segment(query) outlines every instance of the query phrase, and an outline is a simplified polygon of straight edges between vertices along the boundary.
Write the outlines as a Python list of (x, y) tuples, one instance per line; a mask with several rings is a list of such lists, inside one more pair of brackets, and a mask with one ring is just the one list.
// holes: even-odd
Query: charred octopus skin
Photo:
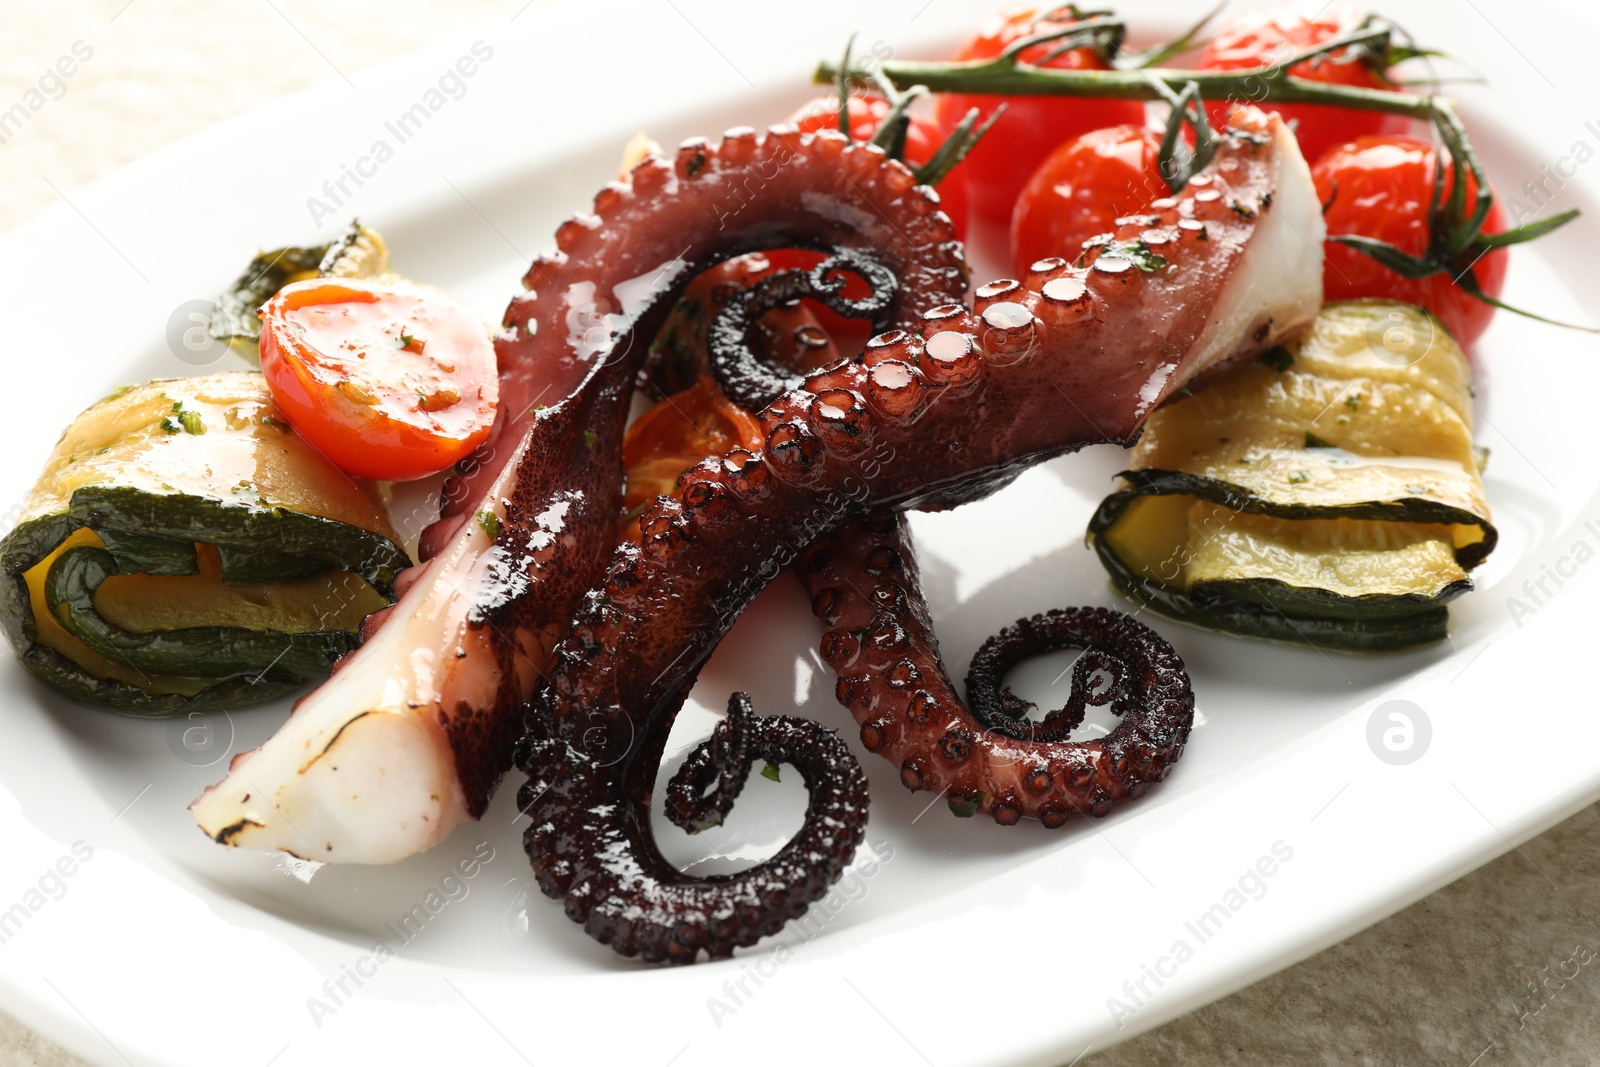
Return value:
[[(747, 765), (738, 752), (797, 759), (812, 797), (801, 832), (779, 856), (726, 878), (693, 878), (665, 863), (649, 833), (649, 804), (665, 737), (702, 664), (735, 618), (778, 572), (818, 539), (875, 513), (959, 503), (981, 496), (1026, 466), (1095, 442), (1127, 442), (1153, 408), (1210, 369), (1266, 349), (1309, 323), (1321, 301), (1321, 265), (1304, 251), (1322, 240), (1320, 214), (1304, 162), (1282, 122), (1246, 109), (1213, 162), (1178, 195), (1159, 202), (1074, 258), (1039, 260), (1025, 278), (981, 285), (971, 306), (955, 299), (927, 307), (917, 324), (881, 333), (859, 354), (800, 380), (760, 412), (764, 447), (708, 457), (685, 472), (676, 495), (659, 498), (641, 517), (639, 540), (622, 543), (550, 661), (549, 684), (537, 698), (515, 761), (529, 776), (518, 803), (531, 820), (524, 839), (541, 887), (594, 936), (626, 955), (683, 963), (754, 943), (820, 895), (848, 860), (866, 814), (849, 783), (860, 771), (833, 755), (822, 727), (808, 723), (799, 742), (740, 711), (671, 792), (692, 814), (694, 785), (711, 783), (703, 763), (720, 757), (732, 771)], [(1164, 644), (1091, 612), (1040, 636), (1101, 647), (1121, 664), (1107, 667), (1133, 733), (1127, 753), (1107, 751), (1106, 777), (1087, 790), (1075, 765), (1057, 764), (1015, 815), (1094, 814), (1103, 800), (1139, 793), (1149, 778), (1124, 776), (1123, 757), (1155, 779), (1182, 748), (1192, 702), (1180, 666)], [(675, 163), (679, 180), (722, 183), (788, 132), (685, 147)], [(925, 197), (896, 165), (879, 163), (880, 178), (908, 204)], [(898, 758), (937, 758), (941, 737), (912, 737)], [(1003, 822), (1012, 817), (1007, 782), (996, 782), (989, 810)], [(829, 139), (794, 138), (795, 152), (840, 151)], [(924, 668), (912, 660), (899, 676), (909, 697)], [(695, 220), (682, 219), (677, 242), (687, 241)], [(760, 189), (743, 210), (765, 212)], [(901, 297), (926, 290), (902, 278)]]
[(426, 563), (404, 574), (400, 602), (369, 622), (363, 645), (339, 663), (329, 680), (301, 700), (286, 725), (258, 749), (235, 758), (228, 776), (190, 806), (202, 830), (223, 844), (284, 850), (304, 858), (356, 863), (390, 863), (433, 846), (460, 822), (480, 817), (510, 761), (528, 701), (549, 672), (550, 656), (587, 592), (600, 581), (616, 541), (622, 440), (631, 394), (650, 342), (683, 286), (704, 268), (744, 253), (782, 245), (861, 253), (894, 275), (899, 286), (878, 320), (885, 327), (912, 328), (925, 307), (962, 299), (967, 281), (960, 245), (935, 196), (876, 147), (783, 126), (760, 135), (748, 129), (730, 131), (719, 145), (690, 141), (672, 161), (651, 157), (597, 194), (593, 214), (577, 216), (558, 229), (556, 252), (533, 263), (497, 337), (501, 418), (488, 440), (445, 486), (443, 516), (421, 536)]

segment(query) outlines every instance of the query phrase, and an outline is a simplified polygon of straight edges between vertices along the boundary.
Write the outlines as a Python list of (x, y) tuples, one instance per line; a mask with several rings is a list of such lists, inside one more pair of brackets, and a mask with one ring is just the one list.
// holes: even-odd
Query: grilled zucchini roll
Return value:
[(408, 563), (374, 485), (339, 472), (278, 417), (259, 372), (232, 372), (191, 379), (156, 380), (120, 390), (83, 412), (64, 432), (10, 534), (0, 541), (0, 622), (26, 668), (71, 699), (136, 715), (162, 715), (259, 703), (327, 672), (335, 658), (354, 647), (362, 619), (389, 602), (395, 575)]
[(1117, 588), (1162, 613), (1196, 624), (1239, 634), (1359, 651), (1391, 650), (1436, 641), (1447, 635), (1447, 604), (1473, 587), (1468, 573), (1488, 556), (1496, 541), (1472, 439), (1471, 374), (1463, 354), (1444, 328), (1419, 308), (1382, 300), (1329, 304), (1304, 336), (1152, 415), (1122, 477), (1122, 488), (1102, 502), (1090, 524), (1089, 537)]

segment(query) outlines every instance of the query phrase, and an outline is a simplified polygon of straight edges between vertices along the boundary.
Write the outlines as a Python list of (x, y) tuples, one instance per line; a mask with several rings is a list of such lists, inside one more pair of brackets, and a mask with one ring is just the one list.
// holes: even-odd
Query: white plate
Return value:
[[(0, 656), (8, 724), (0, 755), (0, 913), (16, 902), (0, 953), (0, 1005), (87, 1058), (104, 1063), (603, 1062), (662, 1064), (869, 1062), (1055, 1065), (1175, 1016), (1350, 935), (1600, 796), (1600, 724), (1586, 686), (1600, 530), (1592, 412), (1600, 371), (1593, 339), (1501, 315), (1480, 347), (1480, 440), (1494, 450), (1487, 483), (1503, 538), (1475, 593), (1454, 606), (1450, 644), (1404, 655), (1365, 658), (1262, 645), (1157, 621), (1192, 667), (1201, 720), (1171, 781), (1104, 821), (1055, 831), (959, 820), (900, 787), (892, 767), (863, 753), (875, 800), (867, 840), (890, 859), (859, 865), (810, 922), (731, 962), (665, 971), (614, 959), (531, 889), (507, 788), (482, 824), (395, 868), (323, 868), (306, 882), (274, 858), (217, 849), (194, 829), (184, 805), (223, 768), (186, 763), (179, 726), (122, 719), (59, 702)], [(534, 10), (481, 35), (494, 54), (320, 229), (327, 234), (354, 210), (387, 233), (402, 271), (452, 288), (495, 319), (527, 261), (611, 173), (622, 140), (641, 127), (663, 140), (780, 118), (803, 97), (812, 60), (837, 53), (851, 28), (908, 56), (947, 47), (987, 5), (909, 0), (871, 16), (847, 2), (814, 3), (801, 15), (687, 1), (631, 8)], [(256, 248), (313, 236), (308, 200), (362, 156), (473, 42), (470, 38), (229, 122), (147, 158), (35, 219), (0, 243), (0, 332), (8, 346), (7, 454), (0, 501), (20, 501), (57, 430), (108, 387), (130, 379), (191, 372), (164, 340), (172, 309), (215, 292)], [(956, 671), (984, 636), (1019, 616), (1061, 604), (1117, 603), (1081, 534), (1120, 457), (1096, 449), (1033, 471), (988, 502), (916, 521), (935, 615)], [(1525, 5), (1454, 9), (1384, 2), (1415, 33), (1492, 73), (1495, 90), (1465, 90), (1466, 112), (1492, 176), (1509, 192), (1600, 132), (1555, 90), (1588, 69), (1579, 32), (1531, 40)], [(707, 669), (674, 744), (691, 742), (734, 685), (752, 689), (759, 708), (849, 725), (814, 654), (818, 631), (791, 579), (780, 580), (741, 622)], [(1591, 249), (1600, 233), (1599, 166), (1568, 177), (1560, 201), (1589, 209), (1586, 220), (1515, 255), (1508, 298), (1568, 318), (1598, 304)], [(798, 820), (797, 786), (757, 782), (713, 848), (777, 842)], [(1395, 699), (1414, 703), (1431, 723), (1431, 740), (1414, 763), (1391, 766), (1369, 747), (1369, 721)], [(494, 854), (404, 945), (392, 930), (464, 856)], [(213, 756), (256, 745), (282, 720), (282, 705), (223, 719)], [(1156, 31), (1180, 24), (1180, 4), (1126, 4), (1129, 16)], [(1026, 668), (1032, 694), (1048, 698), (1059, 659)], [(93, 853), (66, 877), (47, 874), (75, 844)], [(1563, 583), (1537, 605), (1523, 589), (1553, 570)], [(686, 862), (708, 854), (669, 831), (669, 847)], [(398, 951), (378, 964), (380, 938)]]

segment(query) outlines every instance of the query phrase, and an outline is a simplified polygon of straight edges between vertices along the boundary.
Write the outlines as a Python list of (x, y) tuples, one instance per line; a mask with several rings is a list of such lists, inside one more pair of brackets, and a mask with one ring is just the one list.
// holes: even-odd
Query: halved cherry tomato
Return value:
[(623, 527), (619, 531), (620, 539), (638, 538), (638, 517), (660, 495), (672, 495), (683, 472), (706, 456), (719, 456), (737, 447), (759, 452), (765, 441), (759, 420), (727, 398), (710, 377), (702, 374), (690, 388), (670, 395), (640, 414), (628, 428), (623, 447), (625, 475)]
[(349, 473), (385, 480), (412, 479), (441, 470), (467, 456), (490, 432), (498, 397), (497, 359), (484, 325), (470, 309), (443, 293), (402, 282), (349, 279), (309, 279), (284, 287), (262, 308), (261, 367), (274, 399), (291, 425), (338, 467)]
[[(1312, 172), (1318, 196), (1325, 205), (1324, 217), (1328, 235), (1358, 235), (1381, 240), (1412, 256), (1422, 256), (1431, 243), (1428, 216), (1438, 152), (1434, 144), (1407, 137), (1365, 137), (1331, 150), (1318, 161)], [(1508, 252), (1502, 248), (1480, 256), (1471, 252), (1443, 272), (1417, 279), (1406, 278), (1350, 246), (1328, 241), (1325, 246), (1324, 296), (1331, 300), (1376, 296), (1421, 305), (1438, 317), (1462, 346), (1472, 343), (1487, 326), (1496, 309), (1468, 294), (1453, 280), (1469, 270), (1484, 293), (1499, 298), (1504, 286)], [(1504, 212), (1497, 198), (1481, 230), (1483, 234), (1504, 230)], [(1446, 155), (1444, 194), (1447, 201), (1455, 181)], [(1469, 207), (1478, 187), (1468, 174), (1467, 199)]]
[[(914, 168), (928, 162), (942, 144), (944, 136), (937, 122), (930, 118), (913, 114), (908, 127), (903, 161)], [(849, 136), (855, 140), (872, 140), (890, 111), (889, 102), (878, 96), (863, 97), (852, 95), (848, 100)], [(968, 196), (965, 178), (957, 168), (936, 186), (944, 210), (954, 223), (958, 237), (964, 237), (967, 222)], [(825, 129), (838, 130), (838, 96), (829, 95), (814, 99), (797, 110), (789, 119), (804, 132), (814, 132)]]
[[(982, 122), (1004, 101), (1008, 109), (951, 175), (966, 178), (974, 212), (1002, 226), (1008, 224), (1022, 187), (1050, 152), (1063, 142), (1094, 129), (1123, 124), (1143, 124), (1145, 107), (1138, 101), (1079, 99), (1052, 97), (1007, 97), (947, 92), (938, 96), (936, 114), (941, 128), (950, 132), (972, 107), (979, 107)], [(1066, 28), (1073, 20), (1050, 18), (1059, 8), (1008, 7), (982, 26), (977, 34), (954, 54), (956, 61), (994, 58), (1013, 41), (1033, 33)], [(1062, 52), (1043, 65), (1050, 68), (1093, 70), (1109, 69), (1104, 57), (1092, 49), (1080, 48)], [(1022, 59), (1039, 63), (1057, 44), (1049, 41), (1023, 52)]]
[(1159, 169), (1160, 135), (1141, 126), (1123, 125), (1092, 131), (1060, 145), (1033, 174), (1021, 194), (1012, 217), (1011, 236), (1012, 262), (1018, 278), (1023, 277), (1032, 263), (1050, 256), (1075, 260), (1088, 238), (1111, 231), (1117, 218), (1145, 211), (1152, 201), (1171, 195)]
[[(1362, 16), (1346, 5), (1333, 2), (1309, 19), (1292, 5), (1240, 11), (1209, 41), (1196, 62), (1197, 69), (1221, 71), (1257, 68), (1279, 62), (1300, 51), (1349, 32), (1361, 24)], [(1261, 104), (1263, 110), (1280, 113), (1285, 122), (1297, 121), (1296, 135), (1307, 163), (1315, 163), (1328, 149), (1358, 137), (1407, 133), (1410, 127), (1406, 117), (1325, 105), (1298, 104), (1284, 105)], [(1374, 89), (1393, 89), (1389, 81), (1369, 64), (1340, 52), (1299, 63), (1289, 71), (1293, 76), (1324, 83)], [(1233, 102), (1219, 101), (1209, 107), (1210, 121), (1219, 128), (1225, 124)]]

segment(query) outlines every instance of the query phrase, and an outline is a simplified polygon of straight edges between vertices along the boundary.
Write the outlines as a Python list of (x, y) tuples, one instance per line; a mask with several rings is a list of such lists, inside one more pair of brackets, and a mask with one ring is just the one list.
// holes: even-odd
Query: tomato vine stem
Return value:
[[(1329, 240), (1351, 246), (1410, 279), (1447, 272), (1468, 293), (1495, 306), (1544, 321), (1552, 321), (1507, 305), (1482, 293), (1472, 267), (1487, 252), (1540, 237), (1579, 216), (1575, 209), (1535, 223), (1488, 235), (1481, 233), (1495, 199), (1452, 100), (1439, 94), (1332, 84), (1294, 76), (1292, 69), (1308, 61), (1373, 62), (1382, 70), (1407, 59), (1441, 53), (1393, 44), (1396, 26), (1374, 16), (1353, 29), (1256, 69), (1218, 71), (1118, 63), (1121, 23), (1107, 12), (1095, 12), (1078, 24), (1020, 37), (991, 59), (963, 61), (875, 60), (870, 69), (824, 62), (815, 70), (815, 80), (843, 85), (858, 80), (903, 93), (912, 90), (1005, 96), (1049, 96), (1132, 99), (1165, 102), (1175, 109), (1163, 146), (1164, 153), (1176, 152), (1179, 122), (1196, 125), (1198, 153), (1165, 177), (1177, 185), (1208, 156), (1201, 101), (1230, 101), (1252, 104), (1313, 104), (1407, 116), (1431, 124), (1448, 160), (1452, 180), (1447, 194), (1444, 165), (1436, 165), (1430, 211), (1430, 244), (1420, 257), (1378, 240), (1353, 235), (1330, 235)], [(1067, 69), (1042, 66), (1064, 46), (1082, 45), (1098, 36), (1112, 53), (1112, 69)], [(1029, 51), (1052, 42), (1056, 47), (1036, 62), (1022, 58)], [(1179, 39), (1187, 43), (1205, 20)], [(1155, 51), (1164, 59), (1175, 53), (1165, 48)], [(1468, 205), (1469, 183), (1475, 191)]]

